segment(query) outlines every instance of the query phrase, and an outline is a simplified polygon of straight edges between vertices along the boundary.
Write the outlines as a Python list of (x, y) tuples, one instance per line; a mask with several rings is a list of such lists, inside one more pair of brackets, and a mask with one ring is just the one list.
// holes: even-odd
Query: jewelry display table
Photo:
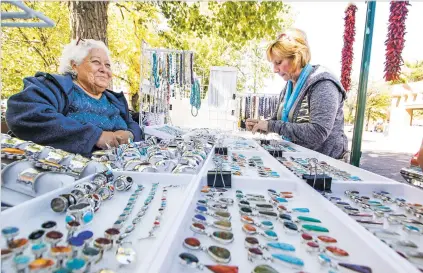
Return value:
[[(221, 135), (197, 174), (144, 173), (129, 171), (113, 171), (113, 182), (107, 184), (97, 181), (97, 175), (92, 175), (1, 212), (2, 269), (5, 273), (16, 272), (15, 267), (28, 267), (28, 263), (34, 262), (34, 249), (42, 240), (48, 247), (42, 258), (55, 264), (50, 267), (62, 266), (75, 269), (78, 265), (86, 266), (73, 272), (109, 273), (114, 272), (154, 273), (201, 272), (313, 272), (416, 273), (422, 268), (423, 234), (423, 190), (385, 178), (288, 142), (269, 143), (273, 145), (283, 143), (282, 156), (272, 156), (254, 140), (236, 135)], [(53, 213), (51, 201), (55, 198), (62, 200), (74, 189), (88, 189), (100, 183), (105, 188), (94, 193), (105, 199), (91, 221), (91, 211), (80, 201), (66, 213)], [(308, 185), (298, 174), (315, 170), (311, 162), (318, 162), (322, 172), (329, 175), (335, 173), (330, 192), (319, 192)], [(214, 169), (218, 172), (227, 169), (231, 174), (231, 189), (206, 188), (208, 171)], [(54, 221), (64, 237), (57, 245), (65, 248), (55, 248), (53, 238), (47, 236), (48, 228), (41, 228), (46, 221)], [(85, 231), (93, 232), (93, 242), (82, 240), (89, 248), (77, 248)], [(81, 228), (73, 227), (75, 219), (91, 222)], [(103, 248), (103, 257), (98, 263), (90, 262), (91, 253), (97, 261)], [(91, 194), (92, 208), (97, 208), (96, 197)], [(224, 150), (218, 148), (227, 148), (227, 155), (214, 155)], [(73, 260), (66, 247), (69, 243), (72, 254), (76, 250)], [(68, 231), (76, 229), (69, 237), (73, 238), (66, 243)], [(41, 229), (45, 234), (38, 239), (36, 231)], [(113, 188), (114, 196), (108, 201), (108, 194)], [(18, 240), (6, 242), (13, 237), (31, 240)], [(130, 181), (133, 188), (124, 191)], [(291, 162), (297, 162), (299, 166), (291, 167)], [(61, 210), (55, 202), (53, 208)], [(119, 237), (114, 236), (117, 228)], [(19, 228), (18, 236), (14, 227)], [(123, 234), (130, 234), (118, 239)]]

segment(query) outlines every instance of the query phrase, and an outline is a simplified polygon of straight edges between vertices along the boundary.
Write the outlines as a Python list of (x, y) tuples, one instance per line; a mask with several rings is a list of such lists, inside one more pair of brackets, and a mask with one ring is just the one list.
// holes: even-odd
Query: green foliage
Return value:
[(123, 2), (109, 5), (108, 13), (109, 17), (108, 34), (109, 48), (112, 54), (114, 78), (114, 88), (117, 90), (123, 86), (127, 87), (131, 97), (135, 97), (132, 105), (135, 110), (138, 106), (137, 99), (137, 94), (139, 89), (140, 79), (140, 70), (141, 42), (143, 40), (150, 44), (154, 45), (158, 44), (160, 39), (156, 33), (152, 31), (160, 22), (157, 12), (157, 8), (152, 4), (141, 2)]
[(409, 72), (404, 74), (408, 82), (412, 82), (423, 81), (423, 61), (417, 61), (414, 63), (406, 62), (405, 65), (408, 68)]
[(195, 70), (204, 73), (203, 85), (208, 85), (208, 81), (210, 66), (219, 66), (224, 65), (236, 67), (239, 71), (237, 91), (247, 90), (257, 92), (264, 84), (263, 80), (271, 75), (271, 68), (265, 57), (266, 42), (272, 39), (285, 28), (291, 25), (290, 7), (282, 2), (199, 2), (195, 3), (162, 1), (159, 5), (170, 29), (160, 34), (167, 42), (165, 46), (178, 49), (190, 49), (196, 52)]
[[(6, 98), (20, 91), (23, 87), (22, 79), (28, 76), (32, 76), (38, 71), (42, 71), (56, 73), (59, 65), (59, 59), (64, 45), (70, 42), (70, 31), (67, 7), (66, 3), (56, 2), (25, 2), (29, 7), (41, 12), (56, 22), (55, 28), (2, 28), (2, 66), (1, 70), (2, 78), (2, 89), (1, 98)], [(9, 5), (2, 3), (2, 11), (9, 11), (16, 10)]]
[(276, 33), (279, 33), (290, 19), (289, 15), (290, 7), (282, 2), (235, 1), (217, 2), (218, 1), (189, 3), (183, 2), (164, 1), (159, 4), (163, 14), (168, 21), (168, 25), (173, 31), (181, 33), (191, 32), (196, 36), (201, 38), (212, 34), (222, 38), (236, 48), (241, 48), (252, 40), (271, 39), (275, 37)]
[[(116, 90), (126, 88), (134, 99), (132, 107), (137, 108), (140, 72), (141, 41), (145, 41), (151, 47), (193, 50), (195, 54), (194, 70), (201, 79), (204, 87), (208, 86), (210, 66), (236, 66), (239, 71), (238, 90), (259, 90), (263, 85), (263, 79), (271, 75), (270, 66), (264, 56), (266, 43), (291, 24), (290, 7), (282, 2), (168, 2), (164, 1), (159, 3), (149, 2), (122, 2), (110, 3), (108, 11), (109, 18), (108, 33), (109, 47), (112, 55), (114, 78), (113, 83)], [(57, 23), (54, 28), (2, 28), (2, 50), (3, 54), (2, 65), (2, 98), (6, 98), (22, 89), (22, 78), (34, 75), (36, 71), (57, 72), (60, 56), (64, 45), (70, 42), (71, 33), (69, 21), (69, 11), (66, 3), (62, 2), (26, 2), (26, 4), (50, 18)], [(2, 10), (12, 10), (13, 6), (2, 4)]]
[[(391, 96), (389, 91), (389, 87), (384, 85), (378, 85), (374, 84), (368, 88), (366, 95), (366, 106), (365, 110), (366, 126), (367, 127), (370, 121), (376, 121), (379, 119), (386, 120), (388, 116), (389, 110), (391, 103)], [(356, 82), (352, 82), (352, 87), (348, 95), (348, 99), (346, 101), (344, 105), (345, 115), (345, 121), (350, 124), (354, 122), (355, 118), (355, 112), (357, 105), (357, 91), (358, 86)]]

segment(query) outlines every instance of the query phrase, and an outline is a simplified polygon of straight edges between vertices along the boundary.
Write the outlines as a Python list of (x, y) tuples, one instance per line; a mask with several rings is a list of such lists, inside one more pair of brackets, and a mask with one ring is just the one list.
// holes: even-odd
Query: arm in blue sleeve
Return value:
[(25, 140), (29, 140), (42, 145), (47, 145), (73, 153), (78, 153), (84, 155), (91, 154), (93, 149), (102, 133), (101, 129), (89, 123), (83, 124), (73, 119), (64, 116), (62, 112), (68, 102), (67, 97), (59, 88), (48, 88), (39, 78), (31, 77), (24, 79), (24, 88), (21, 92), (10, 97), (8, 101), (8, 108), (6, 114), (7, 123), (12, 132), (18, 137)]
[(134, 138), (134, 140), (132, 141), (137, 142), (141, 140), (141, 138), (142, 132), (140, 127), (139, 124), (134, 121), (133, 120), (130, 114), (129, 115), (129, 120), (127, 123), (128, 127), (128, 131), (129, 131), (133, 134)]

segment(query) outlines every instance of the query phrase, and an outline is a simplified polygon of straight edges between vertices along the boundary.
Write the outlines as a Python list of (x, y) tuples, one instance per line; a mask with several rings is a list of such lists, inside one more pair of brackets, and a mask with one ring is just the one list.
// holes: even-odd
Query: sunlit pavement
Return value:
[[(397, 181), (403, 182), (405, 181), (400, 174), (401, 168), (409, 166), (412, 155), (416, 153), (420, 147), (422, 136), (410, 135), (405, 134), (400, 137), (390, 137), (386, 136), (382, 133), (364, 132), (362, 142), (362, 156), (360, 162), (360, 167), (367, 170), (378, 174)], [(352, 132), (348, 132), (347, 136), (349, 140), (349, 147), (351, 147)]]

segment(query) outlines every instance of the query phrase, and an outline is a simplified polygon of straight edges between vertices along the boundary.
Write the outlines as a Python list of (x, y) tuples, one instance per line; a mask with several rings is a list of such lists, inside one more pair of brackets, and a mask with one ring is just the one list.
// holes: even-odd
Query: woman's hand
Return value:
[(119, 146), (119, 143), (117, 137), (114, 132), (104, 131), (103, 131), (99, 139), (96, 144), (97, 147), (104, 150), (108, 149), (111, 147), (115, 147)]
[(259, 122), (255, 124), (252, 130), (252, 132), (254, 135), (257, 131), (261, 131), (267, 133), (268, 129), (268, 121), (259, 121)]
[(119, 130), (115, 132), (114, 132), (119, 143), (120, 144), (127, 144), (129, 143), (129, 139), (133, 140), (134, 138), (133, 134), (129, 131)]
[(253, 128), (259, 121), (258, 119), (247, 119), (246, 122), (246, 127), (247, 131), (251, 131)]

